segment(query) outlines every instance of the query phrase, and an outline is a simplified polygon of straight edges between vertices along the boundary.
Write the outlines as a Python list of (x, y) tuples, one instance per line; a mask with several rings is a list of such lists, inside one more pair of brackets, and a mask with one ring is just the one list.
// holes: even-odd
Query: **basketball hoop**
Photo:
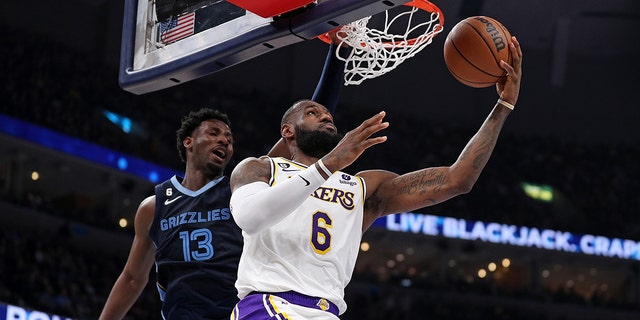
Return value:
[[(336, 49), (336, 57), (345, 62), (345, 85), (360, 85), (364, 80), (375, 78), (391, 71), (407, 59), (414, 56), (432, 42), (433, 38), (443, 30), (444, 16), (441, 10), (434, 4), (426, 0), (413, 0), (400, 7), (403, 11), (399, 13), (391, 13), (389, 9), (385, 13), (384, 26), (380, 27), (368, 26), (371, 16), (355, 21), (344, 26), (336, 34), (337, 38), (341, 41), (340, 45), (347, 44), (352, 48), (346, 57), (340, 56), (340, 50)], [(328, 44), (332, 42), (330, 36), (326, 33), (317, 37)], [(424, 19), (425, 13), (429, 16)]]

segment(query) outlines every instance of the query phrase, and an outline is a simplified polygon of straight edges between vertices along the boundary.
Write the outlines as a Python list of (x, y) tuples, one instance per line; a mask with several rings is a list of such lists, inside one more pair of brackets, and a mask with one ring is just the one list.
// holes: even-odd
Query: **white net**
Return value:
[(433, 37), (443, 30), (441, 13), (435, 10), (431, 12), (426, 12), (416, 7), (405, 6), (406, 10), (398, 14), (393, 14), (388, 11), (384, 12), (384, 26), (379, 28), (368, 26), (371, 16), (362, 19), (343, 26), (341, 30), (336, 35), (342, 42), (349, 45), (352, 49), (347, 56), (340, 56), (340, 50), (336, 50), (337, 57), (345, 62), (345, 85), (359, 85), (365, 80), (380, 76), (394, 69), (407, 59), (414, 56), (432, 42)]

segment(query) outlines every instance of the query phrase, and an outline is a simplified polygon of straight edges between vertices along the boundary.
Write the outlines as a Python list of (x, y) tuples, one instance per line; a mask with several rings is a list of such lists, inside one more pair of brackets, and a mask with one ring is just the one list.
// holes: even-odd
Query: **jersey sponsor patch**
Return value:
[(347, 174), (342, 174), (340, 180), (339, 178), (339, 183), (344, 184), (351, 185), (349, 186), (354, 186), (358, 183), (354, 181), (349, 181), (351, 180), (351, 176)]

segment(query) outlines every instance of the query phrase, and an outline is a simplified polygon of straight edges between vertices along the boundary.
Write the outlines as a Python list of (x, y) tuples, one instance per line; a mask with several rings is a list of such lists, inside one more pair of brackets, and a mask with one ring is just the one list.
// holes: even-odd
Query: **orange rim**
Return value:
[[(427, 0), (413, 0), (404, 4), (405, 6), (414, 7), (425, 11), (431, 13), (438, 13), (438, 17), (439, 23), (434, 29), (430, 31), (427, 35), (431, 35), (435, 32), (439, 32), (443, 27), (444, 23), (444, 16), (441, 10), (434, 4)], [(408, 40), (406, 43), (398, 43), (384, 42), (382, 43), (394, 46), (412, 46), (418, 39), (424, 37), (422, 36)], [(328, 32), (317, 36), (317, 38), (328, 44), (332, 44)], [(338, 27), (331, 31), (342, 28), (343, 27)]]

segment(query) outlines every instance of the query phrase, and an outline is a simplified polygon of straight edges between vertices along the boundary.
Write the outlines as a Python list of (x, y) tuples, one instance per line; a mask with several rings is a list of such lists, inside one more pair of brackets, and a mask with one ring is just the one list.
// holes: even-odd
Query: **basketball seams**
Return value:
[(489, 85), (489, 86), (493, 84), (495, 82), (478, 82), (464, 79), (457, 75), (453, 72), (450, 73), (459, 81), (468, 85), (480, 85), (484, 86)]
[[(475, 64), (468, 59), (461, 51), (452, 39), (447, 38), (446, 41), (449, 41), (459, 56), (463, 59), (468, 62), (468, 64), (477, 70), (489, 76), (494, 77), (498, 77), (494, 75), (485, 71), (480, 68)], [(459, 80), (463, 80), (463, 82), (466, 82), (474, 84), (481, 84), (494, 83), (492, 82), (479, 82), (468, 80), (455, 73), (447, 64), (447, 67), (452, 74)]]
[(459, 81), (467, 85), (478, 88), (486, 87), (495, 83), (505, 76), (506, 72), (500, 65), (501, 60), (511, 63), (512, 59), (509, 48), (510, 32), (498, 21), (488, 16), (476, 16), (467, 18), (457, 23), (446, 38), (444, 52), (446, 65), (452, 75)]
[[(458, 47), (453, 39), (449, 40), (453, 46), (462, 58), (466, 61), (472, 66), (479, 71), (489, 76), (498, 78), (499, 76), (486, 71), (478, 66), (478, 65), (467, 58)], [(471, 27), (472, 30), (481, 38), (489, 52), (493, 57), (495, 62), (495, 55), (492, 50), (491, 50), (484, 37), (470, 24), (465, 21), (465, 25), (466, 24)]]

